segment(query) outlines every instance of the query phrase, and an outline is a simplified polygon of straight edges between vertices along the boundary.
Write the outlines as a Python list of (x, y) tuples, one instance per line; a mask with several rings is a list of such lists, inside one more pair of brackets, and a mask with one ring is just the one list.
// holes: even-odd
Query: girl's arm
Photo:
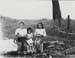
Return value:
[(14, 35), (15, 36), (14, 39), (14, 44), (17, 40), (17, 28)]
[(34, 35), (37, 36), (41, 36), (40, 32), (37, 30), (36, 29)]
[(34, 36), (33, 32), (31, 38), (35, 37)]
[(37, 34), (37, 30), (35, 30), (34, 35), (35, 37)]
[(16, 37), (21, 37), (21, 35), (19, 33), (19, 29), (16, 29), (15, 34)]
[(16, 28), (15, 35), (17, 35), (18, 31)]
[(18, 29), (16, 29), (15, 34), (14, 42), (17, 42), (17, 38), (19, 37)]
[(16, 29), (15, 34), (16, 37), (19, 36), (18, 29)]
[(27, 40), (29, 39), (27, 33), (25, 37), (26, 37), (26, 41)]
[(14, 38), (14, 43), (18, 42), (17, 41), (17, 37)]
[(46, 36), (47, 36), (46, 31), (44, 28), (43, 35)]
[(33, 41), (35, 41), (36, 37), (34, 33), (33, 34)]

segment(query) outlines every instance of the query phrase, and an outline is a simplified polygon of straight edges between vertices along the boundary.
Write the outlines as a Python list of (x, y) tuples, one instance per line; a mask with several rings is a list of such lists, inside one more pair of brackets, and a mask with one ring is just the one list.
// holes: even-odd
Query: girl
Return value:
[(27, 53), (24, 51), (24, 47), (25, 41), (24, 43), (25, 39), (26, 41), (27, 29), (23, 27), (26, 25), (22, 22), (18, 25), (20, 25), (20, 28), (16, 29), (15, 33), (17, 45), (18, 45), (18, 53), (25, 52), (23, 53)]
[(27, 48), (27, 52), (30, 53), (30, 52), (33, 53), (33, 39), (32, 41), (33, 37), (33, 31), (31, 27), (30, 27), (28, 28), (27, 29), (27, 40), (26, 40), (28, 44)]
[(42, 23), (39, 23), (38, 25), (37, 23), (37, 27), (34, 34), (36, 36), (35, 45), (36, 45), (38, 49), (39, 47), (42, 53), (43, 51), (43, 44), (41, 44), (42, 38), (46, 36), (46, 32), (44, 27)]

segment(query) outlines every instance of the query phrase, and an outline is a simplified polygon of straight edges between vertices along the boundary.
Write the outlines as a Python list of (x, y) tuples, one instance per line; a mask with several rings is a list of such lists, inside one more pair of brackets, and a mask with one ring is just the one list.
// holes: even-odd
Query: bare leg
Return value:
[(34, 52), (33, 47), (33, 43), (31, 43), (31, 53), (33, 53)]
[(43, 44), (42, 42), (40, 48), (41, 46), (41, 52), (43, 52)]
[(29, 54), (30, 51), (29, 46), (27, 46), (27, 51)]

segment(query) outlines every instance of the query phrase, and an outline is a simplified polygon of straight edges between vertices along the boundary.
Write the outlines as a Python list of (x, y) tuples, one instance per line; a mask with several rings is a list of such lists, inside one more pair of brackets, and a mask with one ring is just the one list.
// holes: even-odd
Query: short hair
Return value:
[(39, 29), (39, 24), (41, 24), (43, 30), (44, 26), (42, 22), (41, 22), (37, 24), (37, 28)]
[(25, 25), (24, 22), (20, 22), (19, 24), (21, 24)]
[(34, 30), (30, 27), (27, 28), (27, 34), (30, 29), (32, 33), (33, 31)]

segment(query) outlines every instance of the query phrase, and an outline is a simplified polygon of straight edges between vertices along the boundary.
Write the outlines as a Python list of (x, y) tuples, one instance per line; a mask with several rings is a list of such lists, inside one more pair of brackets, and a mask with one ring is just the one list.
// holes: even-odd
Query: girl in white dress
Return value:
[(30, 53), (30, 52), (33, 53), (33, 31), (31, 27), (27, 28), (27, 40), (26, 40), (28, 45), (27, 48), (27, 52)]
[(47, 35), (46, 32), (46, 31), (42, 23), (38, 23), (40, 24), (37, 24), (37, 27), (34, 34), (36, 37), (35, 44), (40, 47), (37, 48), (41, 47), (40, 48), (41, 52), (43, 52), (43, 43), (41, 46), (42, 38), (45, 37)]

